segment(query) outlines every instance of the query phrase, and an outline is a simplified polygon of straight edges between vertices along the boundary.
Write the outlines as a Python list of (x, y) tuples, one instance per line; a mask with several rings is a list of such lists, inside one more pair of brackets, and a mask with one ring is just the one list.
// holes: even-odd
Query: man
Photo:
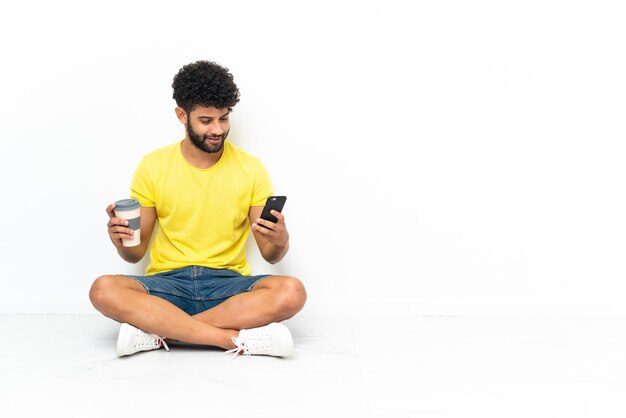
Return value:
[(133, 247), (123, 247), (122, 240), (134, 236), (126, 221), (114, 216), (114, 204), (107, 206), (109, 236), (121, 257), (134, 264), (143, 258), (155, 233), (150, 249), (150, 263), (144, 276), (105, 275), (96, 279), (90, 290), (90, 301), (99, 312), (121, 323), (116, 352), (120, 356), (167, 346), (165, 339), (221, 347), (237, 354), (254, 354), (284, 356), (291, 354), (293, 346), (290, 331), (280, 322), (291, 317), (302, 309), (306, 300), (306, 292), (301, 282), (293, 277), (265, 275), (252, 276), (246, 259), (245, 242), (251, 230), (263, 258), (272, 264), (280, 261), (289, 249), (289, 236), (283, 215), (275, 210), (276, 224), (260, 218), (264, 203), (273, 192), (269, 176), (260, 161), (226, 141), (230, 129), (229, 114), (239, 99), (239, 91), (229, 70), (213, 62), (199, 61), (184, 66), (173, 79), (176, 118), (185, 126), (186, 136), (182, 141), (155, 151), (145, 156), (137, 168), (131, 184), (131, 196), (141, 204), (140, 245)]

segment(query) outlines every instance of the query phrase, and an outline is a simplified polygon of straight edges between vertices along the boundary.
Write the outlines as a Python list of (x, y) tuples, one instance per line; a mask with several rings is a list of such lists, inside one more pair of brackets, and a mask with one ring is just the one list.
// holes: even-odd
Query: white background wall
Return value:
[(0, 85), (1, 271), (0, 312), (95, 312), (86, 297), (92, 280), (103, 273), (140, 273), (142, 266), (128, 265), (119, 258), (107, 237), (105, 205), (127, 196), (131, 175), (143, 154), (181, 139), (184, 133), (174, 114), (170, 80), (182, 65), (200, 59), (216, 60), (232, 70), (243, 97), (232, 116), (231, 141), (261, 158), (272, 175), (276, 191), (289, 197), (285, 211), (291, 235), (291, 254), (278, 266), (268, 266), (254, 250), (251, 255), (254, 271), (294, 274), (305, 281), (309, 294), (307, 314), (417, 314), (624, 315), (626, 228), (626, 145), (626, 5), (624, 1), (373, 1), (140, 1), (1, 1), (0, 6)]

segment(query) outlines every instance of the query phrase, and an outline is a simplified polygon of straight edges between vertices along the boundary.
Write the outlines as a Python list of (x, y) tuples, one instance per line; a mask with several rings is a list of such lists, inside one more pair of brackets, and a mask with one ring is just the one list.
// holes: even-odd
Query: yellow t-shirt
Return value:
[(260, 161), (226, 141), (220, 161), (208, 169), (199, 169), (189, 164), (182, 155), (180, 142), (157, 150), (145, 156), (136, 169), (131, 185), (131, 197), (138, 200), (143, 207), (156, 207), (157, 219), (156, 231), (150, 251), (151, 260), (145, 274), (150, 275), (192, 265), (214, 268), (226, 268), (249, 276), (251, 272), (246, 257), (245, 243), (250, 232), (248, 213), (251, 206), (263, 206), (266, 200), (272, 193), (272, 186), (268, 173)]

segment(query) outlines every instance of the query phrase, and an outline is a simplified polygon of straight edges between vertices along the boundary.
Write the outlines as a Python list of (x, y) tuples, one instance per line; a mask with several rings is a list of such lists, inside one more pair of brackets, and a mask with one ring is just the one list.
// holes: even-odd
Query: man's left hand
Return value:
[(270, 213), (278, 219), (276, 223), (261, 218), (257, 218), (256, 222), (252, 224), (252, 230), (259, 233), (273, 245), (279, 247), (283, 247), (287, 246), (289, 239), (289, 235), (286, 226), (283, 214), (273, 209)]

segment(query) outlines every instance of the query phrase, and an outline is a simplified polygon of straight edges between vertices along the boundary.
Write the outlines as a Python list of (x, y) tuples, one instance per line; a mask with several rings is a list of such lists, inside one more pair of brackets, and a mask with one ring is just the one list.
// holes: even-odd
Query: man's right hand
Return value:
[(111, 204), (105, 209), (109, 217), (109, 220), (107, 224), (108, 232), (110, 238), (115, 247), (119, 249), (123, 248), (122, 239), (133, 239), (134, 230), (128, 227), (128, 221), (115, 216), (114, 210), (116, 206), (115, 204)]
[[(155, 207), (146, 207), (142, 206), (140, 210), (140, 228), (141, 232), (136, 232), (129, 228), (126, 220), (116, 217), (114, 212), (115, 204), (111, 204), (106, 209), (109, 219), (107, 226), (109, 236), (112, 242), (117, 249), (118, 254), (126, 261), (130, 263), (137, 263), (143, 258), (147, 251), (156, 222), (157, 216)], [(121, 239), (132, 239), (134, 233), (141, 233), (140, 244), (132, 247), (124, 247)]]

